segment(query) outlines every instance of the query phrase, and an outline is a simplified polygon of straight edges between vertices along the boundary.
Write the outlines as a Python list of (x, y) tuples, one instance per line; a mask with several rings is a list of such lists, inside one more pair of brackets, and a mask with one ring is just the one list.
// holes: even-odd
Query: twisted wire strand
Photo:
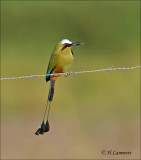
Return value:
[(101, 69), (96, 70), (84, 71), (71, 72), (57, 73), (42, 75), (31, 75), (16, 77), (12, 77), (4, 78), (0, 78), (0, 80), (9, 80), (20, 79), (33, 78), (44, 77), (49, 75), (53, 76), (62, 75), (68, 76), (72, 74), (76, 74), (89, 73), (95, 72), (110, 71), (111, 72), (117, 70), (131, 70), (139, 68), (141, 68), (141, 66), (134, 66), (136, 67), (131, 67), (117, 68), (112, 68), (114, 67)]

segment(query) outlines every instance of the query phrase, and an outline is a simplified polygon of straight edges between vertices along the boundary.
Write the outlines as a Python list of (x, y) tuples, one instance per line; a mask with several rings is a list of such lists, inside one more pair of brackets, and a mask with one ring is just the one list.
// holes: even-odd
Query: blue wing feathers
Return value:
[(51, 73), (54, 69), (56, 67), (53, 68), (49, 71), (47, 71), (46, 75), (46, 81), (47, 83), (50, 79), (50, 75), (47, 75), (47, 74), (51, 74)]

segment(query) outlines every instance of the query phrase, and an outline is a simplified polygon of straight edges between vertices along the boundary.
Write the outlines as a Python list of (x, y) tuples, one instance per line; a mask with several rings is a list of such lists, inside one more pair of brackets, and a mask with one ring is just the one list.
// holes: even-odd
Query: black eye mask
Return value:
[(71, 44), (65, 43), (64, 47), (61, 49), (63, 50), (68, 47), (71, 47), (73, 45)]

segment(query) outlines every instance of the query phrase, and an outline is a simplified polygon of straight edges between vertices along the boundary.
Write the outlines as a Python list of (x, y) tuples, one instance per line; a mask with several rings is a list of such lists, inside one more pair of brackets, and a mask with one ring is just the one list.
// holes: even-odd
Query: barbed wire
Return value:
[(56, 76), (63, 75), (68, 76), (72, 74), (76, 74), (89, 73), (95, 72), (110, 71), (111, 72), (117, 70), (130, 70), (131, 68), (131, 70), (139, 68), (141, 68), (141, 66), (136, 66), (134, 67), (128, 67), (124, 68), (126, 67), (122, 68), (112, 68), (114, 67), (109, 68), (105, 67), (107, 68), (96, 70), (85, 71), (71, 72), (57, 73), (42, 75), (31, 75), (25, 76), (15, 77), (1, 78), (0, 79), (1, 80), (11, 80), (9, 79), (13, 80), (11, 79), (17, 79), (32, 78), (43, 77), (51, 75), (49, 76)]

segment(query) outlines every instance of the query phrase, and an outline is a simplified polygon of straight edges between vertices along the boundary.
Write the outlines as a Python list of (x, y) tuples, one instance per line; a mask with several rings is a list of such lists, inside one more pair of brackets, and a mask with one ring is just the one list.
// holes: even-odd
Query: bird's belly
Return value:
[(62, 54), (64, 55), (59, 55), (58, 60), (58, 61), (57, 65), (64, 69), (65, 70), (70, 67), (72, 63), (74, 58), (73, 57), (73, 56), (69, 54), (70, 55), (66, 55)]

